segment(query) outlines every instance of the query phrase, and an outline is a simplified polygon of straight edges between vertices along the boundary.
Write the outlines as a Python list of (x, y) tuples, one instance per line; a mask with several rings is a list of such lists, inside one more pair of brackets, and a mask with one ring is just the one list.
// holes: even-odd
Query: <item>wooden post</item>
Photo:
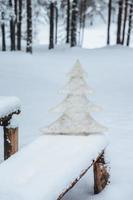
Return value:
[(94, 190), (95, 194), (96, 194), (102, 191), (109, 181), (108, 182), (109, 178), (109, 174), (108, 174), (106, 165), (104, 159), (104, 151), (98, 158), (97, 160), (92, 162), (88, 168), (87, 168), (83, 171), (82, 172), (76, 179), (72, 181), (68, 187), (60, 194), (56, 200), (60, 200), (64, 197), (66, 193), (70, 191), (79, 181), (88, 171), (93, 165), (94, 173), (94, 185), (95, 183)]
[(4, 127), (4, 160), (8, 159), (9, 157), (18, 151), (18, 128), (7, 128), (5, 125)]
[(109, 173), (107, 172), (107, 168), (104, 157), (104, 151), (99, 158), (93, 163), (94, 179), (94, 194), (97, 194), (101, 192), (105, 187), (108, 183), (109, 179)]

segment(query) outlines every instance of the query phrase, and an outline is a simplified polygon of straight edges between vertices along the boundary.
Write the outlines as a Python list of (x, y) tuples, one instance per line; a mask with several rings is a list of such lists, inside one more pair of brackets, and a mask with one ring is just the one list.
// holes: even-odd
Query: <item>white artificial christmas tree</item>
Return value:
[(76, 135), (88, 135), (94, 133), (99, 133), (103, 132), (107, 129), (101, 125), (94, 120), (89, 113), (93, 112), (98, 111), (101, 109), (93, 104), (88, 100), (88, 95), (93, 92), (92, 91), (88, 86), (85, 80), (87, 76), (87, 75), (82, 68), (80, 63), (81, 62), (77, 61), (74, 66), (70, 73), (68, 74), (69, 78), (68, 84), (67, 84), (62, 92), (67, 93), (65, 100), (59, 105), (55, 108), (54, 107), (53, 111), (64, 113), (58, 119), (47, 127), (43, 129), (43, 133), (47, 134), (51, 134)]

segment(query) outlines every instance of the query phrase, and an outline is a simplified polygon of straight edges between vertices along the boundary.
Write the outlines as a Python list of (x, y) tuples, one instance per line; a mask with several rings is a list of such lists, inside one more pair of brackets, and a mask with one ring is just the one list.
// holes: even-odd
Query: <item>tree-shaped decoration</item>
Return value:
[(85, 80), (85, 79), (87, 75), (83, 69), (79, 61), (77, 61), (74, 66), (72, 70), (69, 72), (68, 77), (69, 75), (69, 80), (67, 84), (64, 89), (64, 92), (67, 93), (66, 97), (62, 103), (52, 110), (63, 113), (56, 121), (51, 124), (46, 128), (42, 129), (45, 134), (54, 134), (73, 135), (88, 135), (94, 133), (99, 133), (103, 132), (107, 129), (106, 128), (98, 123), (91, 117), (90, 113), (93, 112), (98, 111), (101, 109), (93, 104), (88, 100), (88, 95), (93, 92), (92, 91), (88, 86)]

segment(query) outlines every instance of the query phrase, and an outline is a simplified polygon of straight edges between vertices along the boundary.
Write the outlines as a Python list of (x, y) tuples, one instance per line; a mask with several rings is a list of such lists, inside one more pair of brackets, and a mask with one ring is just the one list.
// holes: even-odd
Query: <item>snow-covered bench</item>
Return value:
[(16, 152), (18, 149), (18, 128), (16, 124), (11, 122), (14, 115), (16, 115), (20, 113), (20, 102), (18, 98), (16, 97), (5, 97), (1, 96), (0, 99), (0, 126), (2, 126), (4, 131), (4, 159), (6, 159)]
[[(69, 189), (71, 189), (78, 181), (88, 170), (93, 164), (94, 167), (95, 193), (100, 192), (100, 188), (96, 188), (99, 180), (103, 184), (101, 190), (105, 187), (108, 178), (108, 174), (104, 165), (103, 150), (107, 147), (107, 142), (106, 137), (102, 134), (94, 134), (96, 135), (84, 136), (41, 136), (35, 141), (31, 144), (24, 148), (0, 165), (0, 200), (5, 200), (58, 200), (62, 198)], [(100, 176), (98, 170), (98, 169), (100, 169)]]

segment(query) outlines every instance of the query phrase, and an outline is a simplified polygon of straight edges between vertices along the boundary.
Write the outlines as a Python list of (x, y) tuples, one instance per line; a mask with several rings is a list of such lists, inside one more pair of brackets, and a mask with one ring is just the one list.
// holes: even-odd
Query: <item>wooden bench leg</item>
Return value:
[(99, 158), (95, 161), (93, 165), (94, 177), (94, 194), (97, 194), (101, 192), (105, 187), (108, 183), (109, 179), (109, 173), (107, 172), (107, 168), (104, 157), (104, 151)]
[(18, 151), (18, 128), (10, 128), (4, 127), (4, 160), (8, 159), (9, 157)]

